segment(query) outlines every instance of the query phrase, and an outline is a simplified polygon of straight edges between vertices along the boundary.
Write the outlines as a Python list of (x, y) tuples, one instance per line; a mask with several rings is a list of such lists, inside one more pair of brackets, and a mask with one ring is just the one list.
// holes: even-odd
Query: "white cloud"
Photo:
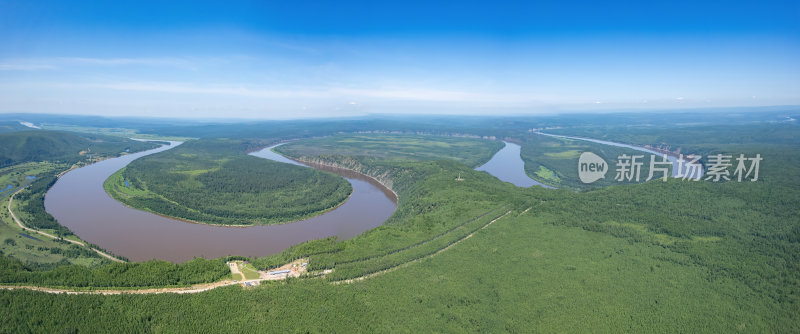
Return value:
[(343, 88), (291, 89), (278, 89), (249, 87), (242, 85), (230, 85), (204, 86), (180, 83), (150, 82), (118, 82), (92, 85), (90, 87), (127, 91), (135, 91), (165, 93), (241, 96), (245, 97), (275, 99), (298, 99), (302, 98), (339, 99), (345, 100), (348, 105), (358, 105), (360, 104), (349, 99), (372, 100), (412, 101), (429, 102), (486, 103), (496, 104), (525, 103), (533, 101), (532, 95), (520, 95), (475, 93), (467, 91), (441, 90), (433, 89), (422, 90), (414, 89), (361, 89)]
[(49, 70), (56, 69), (56, 67), (52, 65), (43, 64), (17, 63), (0, 63), (0, 71), (28, 71)]
[(179, 58), (171, 58), (167, 57), (163, 58), (99, 58), (77, 57), (69, 57), (65, 58), (57, 58), (51, 59), (57, 63), (76, 64), (84, 64), (108, 66), (129, 65), (169, 66), (188, 66), (191, 62), (185, 59)]
[(331, 92), (337, 95), (346, 96), (356, 96), (370, 98), (398, 100), (435, 101), (447, 101), (451, 102), (464, 101), (477, 101), (486, 100), (488, 96), (476, 94), (471, 92), (442, 90), (415, 90), (393, 89), (333, 89)]
[(331, 97), (330, 93), (324, 91), (304, 90), (284, 90), (258, 89), (248, 88), (241, 86), (234, 87), (230, 86), (199, 86), (176, 83), (146, 82), (124, 82), (120, 83), (99, 84), (91, 86), (97, 88), (102, 88), (129, 91), (137, 91), (169, 93), (226, 95), (252, 97), (259, 98), (301, 98), (324, 97)]
[(52, 58), (21, 58), (0, 60), (0, 71), (22, 71), (53, 70), (79, 66), (125, 66), (130, 65), (153, 66), (162, 66), (188, 68), (192, 69), (196, 67), (198, 60), (192, 60), (181, 58), (162, 57), (160, 58), (103, 58), (81, 57), (54, 57)]
[[(342, 98), (355, 97), (377, 99), (427, 101), (469, 101), (492, 100), (492, 96), (474, 94), (469, 92), (437, 90), (397, 90), (363, 89), (323, 88), (315, 89), (300, 89), (296, 90), (284, 89), (253, 88), (242, 85), (229, 85), (205, 86), (181, 83), (159, 82), (115, 82), (107, 83), (81, 85), (85, 88), (92, 88), (163, 93), (200, 94), (227, 95), (261, 98)], [(71, 87), (77, 87), (77, 84), (54, 84), (58, 86)], [(349, 101), (349, 105), (357, 105), (357, 102)]]

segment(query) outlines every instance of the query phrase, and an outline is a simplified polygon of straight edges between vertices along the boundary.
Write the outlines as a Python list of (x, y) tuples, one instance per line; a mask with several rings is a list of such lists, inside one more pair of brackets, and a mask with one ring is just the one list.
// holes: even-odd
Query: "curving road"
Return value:
[(25, 189), (24, 187), (15, 192), (10, 196), (8, 204), (7, 209), (9, 213), (18, 226), (22, 229), (26, 231), (32, 232), (49, 238), (59, 240), (63, 240), (87, 248), (108, 259), (117, 262), (126, 262), (124, 261), (104, 252), (88, 246), (83, 242), (67, 239), (60, 238), (51, 234), (30, 228), (24, 225), (21, 221), (14, 213), (11, 208), (15, 195)]

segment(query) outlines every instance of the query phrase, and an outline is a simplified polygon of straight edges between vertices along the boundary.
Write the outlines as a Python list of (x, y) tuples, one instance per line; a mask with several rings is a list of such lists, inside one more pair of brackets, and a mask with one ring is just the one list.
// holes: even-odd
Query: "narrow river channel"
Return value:
[(556, 189), (530, 178), (525, 172), (524, 167), (524, 162), (520, 156), (521, 146), (516, 144), (504, 141), (505, 146), (499, 151), (485, 164), (476, 168), (479, 171), (484, 171), (496, 177), (502, 181), (511, 183), (519, 187), (524, 187), (539, 186), (550, 189)]

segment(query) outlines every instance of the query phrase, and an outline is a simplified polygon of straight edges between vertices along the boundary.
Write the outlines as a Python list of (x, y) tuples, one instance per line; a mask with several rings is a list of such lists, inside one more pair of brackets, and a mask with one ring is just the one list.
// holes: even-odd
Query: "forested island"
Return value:
[(193, 222), (226, 225), (244, 225), (285, 223), (317, 215), (334, 208), (346, 200), (352, 190), (351, 186), (343, 179), (334, 174), (249, 156), (245, 152), (256, 148), (258, 144), (240, 140), (208, 140), (190, 141), (168, 151), (138, 159), (106, 180), (105, 188), (114, 198), (132, 207)]

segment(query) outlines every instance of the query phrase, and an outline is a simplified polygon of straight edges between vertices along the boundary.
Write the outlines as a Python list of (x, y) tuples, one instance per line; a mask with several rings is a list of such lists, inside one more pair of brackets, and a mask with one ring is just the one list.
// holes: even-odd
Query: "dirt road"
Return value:
[[(83, 294), (106, 295), (137, 294), (149, 294), (172, 293), (179, 294), (198, 293), (222, 287), (234, 285), (240, 285), (244, 286), (247, 283), (254, 285), (264, 281), (269, 281), (284, 280), (290, 277), (298, 277), (307, 271), (302, 264), (307, 262), (307, 259), (300, 259), (270, 271), (259, 271), (260, 277), (257, 279), (237, 281), (230, 279), (212, 283), (199, 284), (188, 287), (164, 288), (124, 289), (106, 289), (84, 290), (52, 288), (22, 285), (0, 285), (0, 289), (10, 290), (21, 289), (37, 291), (56, 294)], [(237, 265), (230, 261), (228, 265), (232, 272), (240, 272)], [(282, 271), (288, 270), (291, 272), (284, 274), (273, 275), (269, 272)]]
[(67, 239), (62, 239), (58, 237), (51, 234), (26, 227), (17, 217), (13, 212), (11, 208), (15, 195), (26, 188), (21, 188), (15, 192), (10, 196), (8, 204), (7, 209), (12, 218), (21, 229), (41, 235), (49, 238), (58, 240), (59, 239), (87, 248), (106, 258), (116, 262), (126, 262), (102, 251), (89, 247), (83, 242)]

